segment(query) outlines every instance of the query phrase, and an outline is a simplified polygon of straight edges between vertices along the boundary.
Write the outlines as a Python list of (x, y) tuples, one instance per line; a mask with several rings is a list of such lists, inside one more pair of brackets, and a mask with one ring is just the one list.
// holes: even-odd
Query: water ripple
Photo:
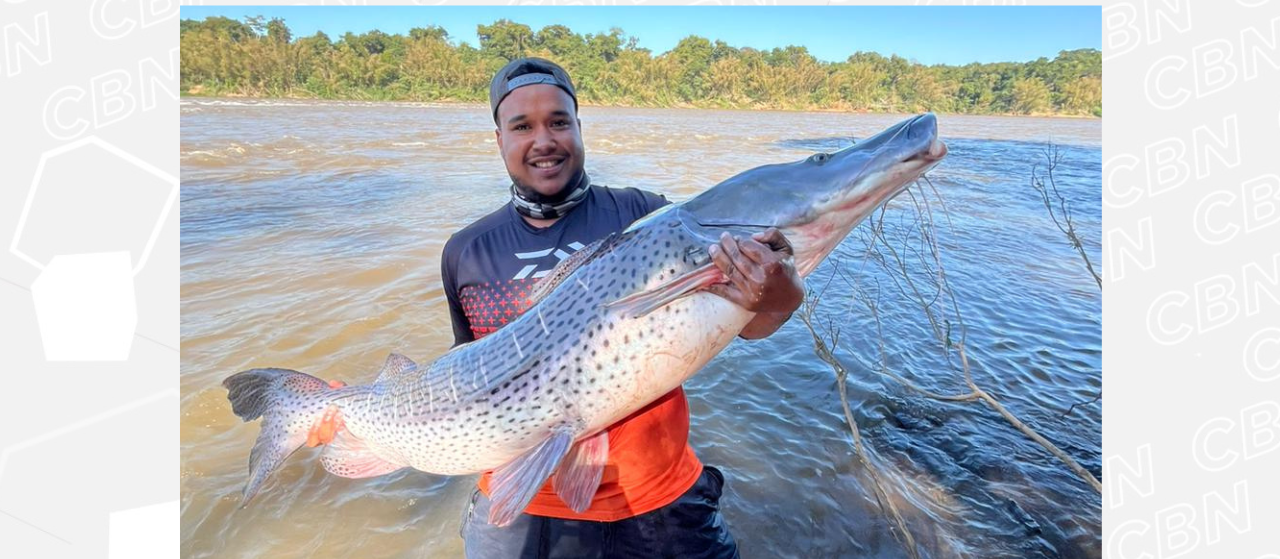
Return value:
[[(285, 366), (351, 382), (369, 382), (390, 350), (427, 361), (449, 348), (451, 333), (439, 277), (439, 251), (450, 233), (506, 202), (507, 184), (484, 107), (458, 105), (182, 100), (182, 550), (190, 557), (362, 556), (371, 548), (390, 556), (457, 556), (461, 550), (455, 529), (473, 480), (406, 472), (369, 480), (347, 480), (326, 474), (308, 449), (289, 460), (250, 509), (236, 511), (256, 426), (233, 418), (219, 383), (226, 375), (253, 366)], [(1069, 406), (1087, 401), (1101, 389), (1101, 295), (1073, 250), (1048, 219), (1028, 176), (1049, 139), (1063, 146), (1057, 177), (1095, 262), (1100, 253), (1100, 124), (1096, 121), (943, 116), (939, 121), (951, 155), (930, 177), (945, 199), (948, 219), (938, 213), (937, 240), (964, 319), (974, 378), (1018, 415), (1096, 474), (1101, 470), (1101, 405)], [(967, 391), (960, 373), (943, 355), (920, 311), (893, 288), (893, 280), (865, 256), (856, 233), (808, 280), (811, 288), (830, 279), (818, 319), (842, 331), (837, 355), (849, 370), (847, 385), (851, 406), (876, 468), (928, 557), (1099, 557), (1101, 512), (1098, 496), (1044, 451), (982, 404), (932, 402), (877, 373), (882, 359), (876, 325), (841, 276), (879, 287), (885, 364), (926, 389), (952, 394)], [(794, 319), (766, 341), (736, 342), (688, 383), (695, 446), (701, 459), (726, 471), (725, 516), (736, 537), (751, 556), (905, 556), (871, 490), (867, 467), (855, 456), (832, 370), (816, 358), (805, 326)], [(588, 170), (598, 183), (647, 188), (681, 201), (746, 168), (836, 149), (894, 123), (899, 116), (582, 108)], [(887, 223), (904, 229), (913, 220), (908, 196), (891, 203)]]

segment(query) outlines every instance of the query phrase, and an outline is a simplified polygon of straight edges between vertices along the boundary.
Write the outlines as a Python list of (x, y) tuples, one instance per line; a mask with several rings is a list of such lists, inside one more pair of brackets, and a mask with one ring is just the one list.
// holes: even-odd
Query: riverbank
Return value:
[[(622, 104), (599, 103), (582, 101), (580, 107), (604, 108), (645, 109), (721, 110), (738, 111), (805, 112), (851, 114), (909, 114), (928, 110), (909, 110), (905, 108), (855, 108), (851, 106), (797, 107), (773, 106), (766, 104), (745, 105), (726, 103), (707, 103), (703, 105), (687, 103), (677, 103), (666, 105)], [(484, 101), (449, 98), (425, 99), (384, 99), (373, 97), (323, 97), (311, 95), (261, 95), (230, 93), (209, 94), (199, 87), (179, 91), (182, 98), (269, 101), (293, 101), (420, 104), (428, 106), (484, 106)], [(938, 115), (952, 115), (1047, 118), (1082, 120), (1102, 120), (1102, 116), (1055, 113), (980, 113), (952, 112), (937, 110)]]

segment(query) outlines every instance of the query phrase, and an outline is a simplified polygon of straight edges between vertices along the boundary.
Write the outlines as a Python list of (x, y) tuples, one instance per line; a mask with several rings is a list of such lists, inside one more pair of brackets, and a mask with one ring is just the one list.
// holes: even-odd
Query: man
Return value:
[[(453, 235), (443, 250), (442, 275), (450, 308), (456, 346), (490, 334), (523, 312), (532, 285), (571, 252), (630, 225), (635, 220), (668, 203), (664, 197), (630, 188), (616, 189), (593, 185), (586, 173), (575, 90), (567, 73), (557, 65), (540, 58), (515, 59), (496, 74), (489, 90), (498, 146), (512, 181), (512, 201)], [(737, 548), (717, 509), (724, 478), (717, 469), (702, 466), (687, 441), (689, 428), (688, 402), (680, 387), (608, 429), (609, 452), (603, 478), (589, 508), (577, 514), (557, 496), (549, 481), (512, 525), (501, 528), (487, 524), (489, 473), (483, 474), (462, 523), (467, 557), (737, 557)], [(803, 285), (790, 260), (790, 247), (779, 232), (770, 230), (750, 238), (724, 237), (708, 251), (730, 281), (707, 289), (758, 314), (740, 335), (750, 339), (768, 336), (785, 322), (803, 299)]]

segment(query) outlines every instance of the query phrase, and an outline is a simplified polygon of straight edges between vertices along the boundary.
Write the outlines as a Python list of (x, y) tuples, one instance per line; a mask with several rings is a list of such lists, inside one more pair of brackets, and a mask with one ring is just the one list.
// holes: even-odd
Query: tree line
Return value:
[(334, 40), (321, 31), (309, 37), (295, 37), (282, 19), (257, 16), (240, 21), (224, 17), (181, 20), (181, 90), (184, 95), (329, 98), (334, 99), (487, 102), (489, 80), (507, 61), (524, 56), (539, 56), (558, 62), (572, 75), (582, 104), (626, 106), (897, 112), (927, 111), (982, 114), (1041, 114), (1102, 116), (1102, 63), (1099, 49), (1062, 50), (1053, 60), (956, 65), (923, 65), (895, 55), (856, 51), (843, 62), (820, 62), (801, 45), (765, 50), (732, 47), (722, 41), (689, 35), (670, 51), (659, 55), (637, 46), (637, 39), (614, 27), (608, 33), (579, 34), (560, 24), (537, 29), (505, 19), (478, 26), (479, 46), (453, 42), (441, 26), (415, 27), (406, 35), (370, 31), (362, 34), (347, 33)]

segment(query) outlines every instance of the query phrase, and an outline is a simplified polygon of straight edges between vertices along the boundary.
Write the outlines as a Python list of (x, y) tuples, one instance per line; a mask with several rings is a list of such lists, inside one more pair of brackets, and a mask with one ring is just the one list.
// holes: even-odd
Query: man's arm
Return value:
[(442, 252), (441, 265), (441, 278), (449, 309), (452, 328), (454, 335), (454, 347), (474, 340), (474, 336), (471, 330), (470, 325), (460, 301), (455, 280), (456, 272), (456, 264), (453, 251), (447, 242), (445, 248)]
[(711, 245), (709, 252), (712, 259), (726, 277), (729, 283), (712, 285), (707, 290), (758, 314), (739, 335), (746, 339), (759, 339), (769, 336), (786, 322), (803, 301), (804, 293), (803, 283), (793, 265), (793, 250), (789, 242), (775, 227), (749, 237), (732, 237), (727, 233), (723, 234), (718, 244)]
[(792, 316), (793, 312), (777, 313), (762, 312), (757, 314), (755, 318), (743, 328), (739, 335), (743, 339), (751, 340), (762, 339), (771, 335), (775, 332)]

